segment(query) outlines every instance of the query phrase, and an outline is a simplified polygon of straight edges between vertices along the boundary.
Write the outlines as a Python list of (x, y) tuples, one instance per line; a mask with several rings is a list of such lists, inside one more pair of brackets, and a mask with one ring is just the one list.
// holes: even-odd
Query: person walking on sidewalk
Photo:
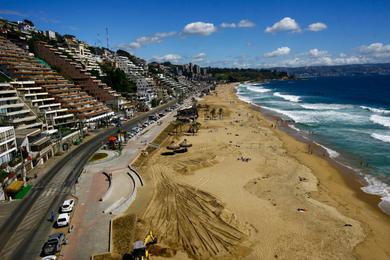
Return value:
[(50, 214), (50, 222), (54, 222), (55, 216), (55, 214), (53, 210), (52, 210)]

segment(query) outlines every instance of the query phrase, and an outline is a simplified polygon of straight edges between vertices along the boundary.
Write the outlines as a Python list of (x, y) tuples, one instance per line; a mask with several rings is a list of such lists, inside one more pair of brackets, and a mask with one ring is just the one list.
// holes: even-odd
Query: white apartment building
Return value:
[(18, 95), (17, 91), (8, 83), (0, 83), (0, 120), (2, 124), (11, 125), (17, 129), (36, 128), (43, 128), (43, 121), (39, 120), (37, 116), (21, 99)]
[(12, 82), (10, 83), (13, 88), (17, 90), (18, 94), (29, 107), (42, 119), (49, 129), (61, 127), (70, 127), (74, 124), (75, 120), (74, 114), (69, 112), (68, 108), (62, 108), (60, 103), (56, 101), (54, 97), (49, 96), (49, 93), (47, 92), (41, 87), (36, 86), (34, 81), (20, 81), (16, 82)]
[(11, 126), (6, 126), (4, 127), (0, 127), (0, 164), (7, 163), (13, 159), (17, 151), (15, 133), (14, 128)]
[(130, 61), (128, 57), (122, 56), (116, 56), (115, 59), (116, 68), (118, 68), (124, 71), (128, 76), (132, 78), (135, 77), (142, 77), (143, 73), (144, 75), (144, 70), (143, 68), (136, 65), (132, 62)]

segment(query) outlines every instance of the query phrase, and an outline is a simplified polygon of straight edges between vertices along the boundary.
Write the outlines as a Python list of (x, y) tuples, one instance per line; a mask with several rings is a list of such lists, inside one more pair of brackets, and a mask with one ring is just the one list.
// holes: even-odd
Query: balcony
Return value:
[(43, 124), (42, 122), (34, 122), (36, 123), (28, 124), (23, 124), (18, 126), (17, 129), (21, 129), (34, 128), (41, 128)]
[(26, 116), (28, 117), (17, 118), (12, 120), (13, 123), (16, 124), (23, 122), (27, 122), (29, 121), (36, 120), (36, 116)]
[(11, 94), (16, 94), (17, 93), (16, 90), (9, 89), (7, 90), (0, 90), (0, 95)]
[(5, 113), (6, 116), (11, 116), (15, 115), (24, 114), (30, 113), (30, 110), (26, 109), (23, 109), (21, 110), (10, 112)]

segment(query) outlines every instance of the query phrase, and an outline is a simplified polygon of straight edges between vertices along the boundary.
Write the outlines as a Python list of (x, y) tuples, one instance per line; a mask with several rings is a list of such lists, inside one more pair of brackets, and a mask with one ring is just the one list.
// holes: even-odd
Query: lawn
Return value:
[(90, 160), (90, 162), (91, 162), (103, 159), (107, 157), (109, 155), (106, 153), (95, 153)]
[(24, 186), (20, 191), (15, 194), (14, 199), (23, 199), (32, 187), (33, 186), (29, 184), (25, 186)]

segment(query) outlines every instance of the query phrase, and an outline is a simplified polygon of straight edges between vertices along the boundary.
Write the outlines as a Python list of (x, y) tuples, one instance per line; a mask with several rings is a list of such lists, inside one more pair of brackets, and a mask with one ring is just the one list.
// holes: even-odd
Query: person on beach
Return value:
[(312, 149), (311, 144), (308, 144), (308, 154), (312, 154)]

